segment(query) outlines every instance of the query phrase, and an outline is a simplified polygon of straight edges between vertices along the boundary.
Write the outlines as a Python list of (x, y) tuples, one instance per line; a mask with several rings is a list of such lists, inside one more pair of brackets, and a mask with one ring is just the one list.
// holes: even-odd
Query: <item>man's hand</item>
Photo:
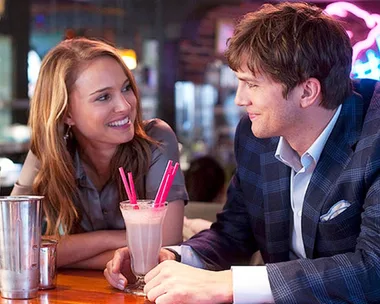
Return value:
[(232, 303), (233, 299), (232, 280), (232, 274), (231, 270), (215, 272), (196, 268), (173, 261), (166, 261), (153, 268), (145, 277), (146, 285), (144, 289), (149, 300), (158, 304), (181, 303), (197, 303), (201, 304), (222, 303)]
[[(108, 262), (104, 271), (104, 275), (109, 283), (114, 287), (123, 290), (128, 283), (133, 283), (136, 279), (131, 269), (131, 262), (129, 250), (127, 247), (124, 247), (115, 251), (114, 257)], [(161, 249), (159, 256), (159, 262), (167, 260), (175, 260), (175, 254), (165, 249)]]

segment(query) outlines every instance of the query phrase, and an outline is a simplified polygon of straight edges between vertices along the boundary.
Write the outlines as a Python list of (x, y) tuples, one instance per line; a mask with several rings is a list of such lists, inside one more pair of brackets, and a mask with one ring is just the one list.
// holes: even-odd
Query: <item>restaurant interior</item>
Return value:
[[(192, 173), (197, 187), (203, 183), (220, 181), (219, 190), (213, 197), (194, 197), (190, 192), (191, 187), (188, 183), (189, 201), (185, 209), (185, 216), (202, 220), (208, 228), (225, 201), (226, 187), (235, 169), (234, 150), (234, 137), (235, 129), (244, 111), (233, 103), (237, 88), (237, 79), (227, 64), (224, 53), (228, 39), (232, 34), (235, 23), (241, 15), (257, 10), (263, 3), (277, 3), (286, 1), (234, 0), (0, 0), (0, 191), (1, 201), (12, 200), (11, 191), (18, 178), (30, 146), (29, 110), (42, 60), (49, 50), (63, 40), (81, 36), (101, 39), (115, 46), (136, 79), (140, 94), (144, 119), (159, 118), (167, 122), (175, 132), (179, 143), (180, 166), (185, 175), (185, 182)], [(309, 2), (318, 5), (328, 14), (342, 21), (352, 42), (353, 50), (352, 78), (380, 80), (380, 0), (346, 0), (338, 1), (314, 0)], [(55, 255), (53, 262), (39, 263), (45, 266), (54, 265), (52, 280), (32, 296), (37, 299), (17, 301), (13, 303), (124, 303), (145, 304), (151, 303), (145, 297), (127, 296), (125, 292), (112, 287), (106, 280), (102, 271), (60, 268), (57, 279)], [(34, 241), (41, 238), (16, 235), (16, 224), (23, 222), (18, 217), (14, 227), (10, 217), (18, 212), (2, 207), (2, 214), (12, 215), (2, 217), (0, 231), (2, 236), (7, 235), (6, 229), (13, 230), (8, 234), (16, 238), (0, 237), (0, 250), (8, 252), (14, 250), (4, 245), (6, 240), (17, 248), (22, 238)], [(41, 224), (41, 219), (37, 216), (31, 221), (28, 211), (25, 231)], [(214, 176), (207, 175), (205, 170), (196, 173), (196, 166), (206, 169), (215, 169)], [(261, 265), (261, 255), (254, 255), (251, 260), (252, 265)], [(194, 235), (194, 231), (182, 231), (184, 240)], [(34, 245), (32, 249), (35, 256), (43, 246)], [(2, 296), (0, 304), (14, 302)], [(12, 266), (18, 257), (11, 252)], [(38, 272), (38, 262), (33, 262), (33, 269)], [(173, 181), (177, 167), (170, 172)], [(0, 274), (1, 282), (9, 280)], [(101, 209), (101, 213), (107, 216), (107, 210)], [(40, 230), (35, 230), (36, 235), (41, 236)], [(33, 196), (30, 200), (40, 201)], [(62, 225), (54, 227), (61, 229)]]
[[(80, 36), (101, 38), (116, 46), (135, 76), (140, 90), (144, 119), (156, 117), (165, 120), (175, 131), (180, 145), (182, 170), (186, 171), (191, 161), (201, 156), (213, 156), (224, 169), (227, 182), (234, 169), (233, 143), (234, 131), (242, 112), (233, 102), (238, 82), (223, 56), (227, 40), (233, 30), (234, 23), (240, 15), (258, 9), (265, 1), (250, 0), (39, 0), (26, 0), (20, 1), (0, 0), (0, 195), (8, 195), (19, 174), (29, 146), (28, 110), (42, 58), (54, 46), (63, 39)], [(380, 6), (378, 0), (332, 1), (311, 1), (335, 17), (343, 20), (354, 47), (352, 78), (380, 79)]]

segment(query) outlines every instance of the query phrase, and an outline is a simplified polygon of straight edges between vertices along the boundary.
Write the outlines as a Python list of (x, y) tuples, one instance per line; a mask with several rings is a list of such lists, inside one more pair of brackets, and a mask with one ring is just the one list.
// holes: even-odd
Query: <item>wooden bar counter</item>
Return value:
[(146, 299), (147, 298), (132, 295), (125, 293), (110, 286), (103, 275), (102, 271), (67, 269), (69, 270), (61, 270), (58, 272), (57, 283), (57, 287), (54, 289), (44, 291), (40, 290), (37, 298), (26, 300), (11, 300), (0, 298), (0, 303), (15, 304), (31, 304), (40, 303), (44, 304), (57, 303), (76, 304), (74, 303), (109, 304), (113, 303), (142, 304), (153, 304)]

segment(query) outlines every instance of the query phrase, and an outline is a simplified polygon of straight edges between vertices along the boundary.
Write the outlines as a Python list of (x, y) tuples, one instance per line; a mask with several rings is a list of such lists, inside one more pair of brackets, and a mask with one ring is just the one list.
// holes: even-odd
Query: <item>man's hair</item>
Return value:
[(225, 54), (230, 67), (236, 72), (246, 63), (249, 69), (254, 75), (262, 73), (267, 75), (276, 82), (280, 83), (284, 86), (283, 94), (285, 98), (291, 90), (311, 77), (318, 79), (321, 84), (322, 99), (321, 106), (328, 109), (335, 109), (351, 93), (352, 87), (350, 76), (352, 57), (352, 49), (349, 38), (344, 28), (338, 21), (327, 15), (318, 7), (302, 3), (291, 3), (287, 2), (275, 5), (265, 4), (258, 11), (246, 14), (238, 23), (231, 38), (228, 42), (228, 47)]

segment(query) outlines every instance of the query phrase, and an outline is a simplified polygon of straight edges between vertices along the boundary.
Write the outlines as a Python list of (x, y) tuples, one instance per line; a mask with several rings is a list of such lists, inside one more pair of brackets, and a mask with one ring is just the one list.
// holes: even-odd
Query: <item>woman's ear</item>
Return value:
[(69, 112), (65, 115), (64, 119), (64, 123), (71, 126), (75, 125), (74, 121), (73, 120), (70, 112)]
[(303, 83), (302, 84), (303, 92), (301, 97), (301, 101), (300, 103), (302, 108), (306, 108), (313, 105), (319, 105), (321, 101), (322, 96), (321, 93), (321, 85), (318, 79), (314, 78), (310, 78)]

